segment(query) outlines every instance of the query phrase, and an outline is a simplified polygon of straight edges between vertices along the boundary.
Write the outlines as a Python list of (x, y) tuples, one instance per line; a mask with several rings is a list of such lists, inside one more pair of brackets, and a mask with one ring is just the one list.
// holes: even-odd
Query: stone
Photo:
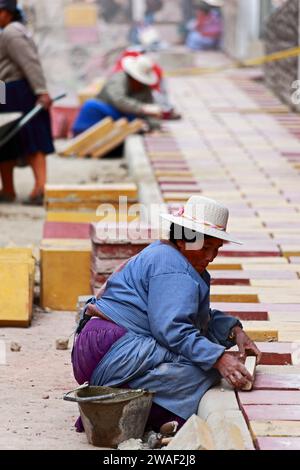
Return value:
[(211, 431), (206, 423), (196, 415), (192, 415), (188, 420), (175, 436), (172, 441), (165, 449), (168, 451), (171, 450), (214, 450), (215, 448)]
[(160, 427), (160, 434), (163, 436), (173, 436), (177, 431), (179, 423), (177, 421), (174, 421), (166, 423)]
[(56, 350), (67, 350), (68, 348), (69, 342), (69, 338), (59, 338), (57, 339), (56, 340)]
[(22, 347), (21, 346), (19, 343), (15, 342), (11, 342), (10, 346), (10, 350), (13, 352), (20, 352)]
[(143, 444), (141, 439), (130, 439), (128, 440), (123, 442), (118, 446), (118, 450), (124, 451), (125, 450), (142, 450), (143, 448)]

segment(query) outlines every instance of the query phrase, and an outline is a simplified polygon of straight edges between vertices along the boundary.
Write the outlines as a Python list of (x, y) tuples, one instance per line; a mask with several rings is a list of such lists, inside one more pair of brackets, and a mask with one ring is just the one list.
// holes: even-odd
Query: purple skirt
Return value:
[[(109, 350), (113, 344), (126, 334), (127, 330), (119, 326), (112, 322), (96, 318), (94, 318), (89, 321), (75, 341), (74, 347), (72, 353), (72, 361), (74, 377), (80, 385), (90, 380), (95, 368)], [(163, 424), (169, 421), (178, 421), (180, 427), (184, 424), (184, 420), (156, 404), (153, 404), (148, 422), (146, 427), (158, 431)], [(80, 417), (76, 424), (76, 428), (78, 432), (84, 431)], [(130, 385), (123, 385), (124, 388), (130, 387)]]
[(111, 322), (97, 318), (92, 318), (87, 324), (81, 333), (76, 339), (72, 354), (72, 360), (74, 376), (76, 380), (80, 385), (90, 381), (93, 372), (98, 364), (116, 341), (126, 334), (127, 330)]

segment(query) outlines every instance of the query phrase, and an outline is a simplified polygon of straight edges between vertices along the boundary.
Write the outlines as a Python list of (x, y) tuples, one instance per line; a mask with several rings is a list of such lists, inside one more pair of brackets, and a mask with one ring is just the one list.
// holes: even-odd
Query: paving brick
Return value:
[(281, 421), (271, 420), (273, 421), (250, 421), (250, 428), (252, 433), (256, 438), (261, 436), (278, 437), (300, 437), (300, 422), (296, 421), (289, 421), (285, 420)]
[(102, 202), (118, 202), (120, 196), (126, 196), (129, 201), (136, 202), (138, 197), (138, 190), (136, 185), (132, 183), (120, 183), (116, 184), (98, 184), (90, 185), (92, 184), (80, 185), (46, 185), (45, 194), (46, 203), (53, 201), (78, 202), (79, 206), (82, 201), (95, 201), (100, 204)]
[(242, 449), (253, 450), (254, 448), (251, 436), (245, 421), (241, 412), (234, 410), (211, 413), (206, 421), (212, 431), (215, 444), (217, 450), (240, 450)]
[(139, 253), (149, 245), (147, 244), (103, 244), (99, 245), (93, 244), (93, 255), (101, 259), (128, 259), (133, 256), (137, 255)]
[(257, 390), (300, 390), (300, 374), (271, 374), (257, 373), (256, 378), (254, 385), (254, 389)]
[(252, 311), (244, 312), (228, 311), (224, 313), (226, 313), (237, 318), (243, 322), (244, 321), (267, 321), (268, 319), (268, 312), (258, 312)]
[(249, 421), (256, 421), (279, 420), (296, 421), (300, 421), (300, 405), (287, 405), (282, 404), (278, 405), (247, 405), (243, 406), (243, 412), (247, 417)]
[(284, 404), (291, 405), (300, 405), (300, 391), (296, 391), (268, 390), (254, 390), (250, 393), (244, 392), (238, 392), (238, 398), (240, 402), (244, 405), (280, 405)]
[(17, 256), (12, 258), (10, 254), (8, 257), (1, 256), (0, 261), (0, 282), (1, 286), (0, 303), (0, 326), (15, 326), (26, 327), (30, 325), (32, 314), (33, 293), (34, 279), (34, 271), (35, 267), (34, 260), (25, 255), (23, 261), (21, 256), (17, 254)]
[(43, 238), (46, 239), (89, 239), (90, 235), (90, 229), (89, 224), (79, 223), (50, 222), (46, 222), (44, 225), (43, 234)]
[[(257, 372), (260, 373), (271, 374), (276, 375), (280, 374), (281, 375), (291, 374), (293, 375), (297, 374), (300, 374), (300, 369), (299, 365), (287, 365), (284, 367), (279, 366), (281, 365), (265, 365), (259, 364), (257, 367)], [(290, 345), (292, 350), (294, 349), (293, 345)]]
[(41, 304), (44, 308), (48, 308), (59, 311), (76, 311), (78, 295), (87, 295), (91, 294), (90, 281), (91, 249), (90, 244), (83, 243), (79, 246), (47, 246), (43, 245), (41, 248)]
[(247, 382), (247, 384), (243, 386), (242, 390), (247, 391), (251, 391), (253, 386), (253, 383), (255, 379), (256, 369), (256, 361), (257, 361), (256, 357), (252, 356), (248, 356), (250, 357), (247, 357), (245, 362), (245, 366), (252, 378), (252, 380)]
[(96, 214), (95, 211), (86, 212), (70, 211), (53, 211), (47, 212), (46, 217), (46, 222), (55, 222), (76, 223), (80, 223), (89, 224), (95, 222), (105, 221), (107, 223), (112, 222), (116, 223), (121, 222), (134, 222), (137, 218), (136, 214), (131, 215), (126, 212), (121, 212), (115, 211), (112, 205), (111, 211)]

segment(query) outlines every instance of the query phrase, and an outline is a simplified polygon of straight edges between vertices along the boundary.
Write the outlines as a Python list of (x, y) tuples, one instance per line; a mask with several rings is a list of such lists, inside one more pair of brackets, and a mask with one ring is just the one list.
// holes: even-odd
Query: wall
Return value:
[[(299, 46), (299, 0), (288, 0), (272, 14), (266, 26), (265, 45), (265, 50), (267, 54), (294, 47)], [(291, 87), (292, 83), (299, 78), (299, 61), (298, 57), (294, 57), (287, 59), (271, 63), (265, 66), (266, 83), (287, 104), (292, 105), (291, 98), (293, 91)]]
[(260, 30), (261, 0), (226, 0), (223, 8), (225, 32), (224, 37), (224, 49), (230, 56), (240, 60), (260, 55), (261, 51)]

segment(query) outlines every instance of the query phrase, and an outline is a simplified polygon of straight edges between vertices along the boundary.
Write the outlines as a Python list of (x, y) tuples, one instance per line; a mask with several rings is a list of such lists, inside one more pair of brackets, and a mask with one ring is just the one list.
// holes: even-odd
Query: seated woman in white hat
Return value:
[[(78, 329), (72, 356), (74, 375), (79, 384), (87, 381), (92, 385), (140, 388), (155, 392), (154, 403), (148, 425), (157, 430), (166, 421), (175, 419), (182, 425), (193, 413), (197, 413), (198, 405), (205, 392), (223, 377), (235, 388), (239, 389), (252, 379), (242, 361), (247, 351), (260, 358), (260, 353), (256, 346), (245, 333), (239, 320), (220, 311), (210, 309), (210, 277), (206, 268), (215, 258), (224, 241), (238, 243), (227, 232), (228, 210), (213, 200), (194, 195), (178, 215), (162, 215), (172, 223), (169, 240), (155, 242), (129, 261), (111, 277), (98, 297), (91, 299), (85, 310), (85, 318), (94, 317)], [(236, 343), (240, 352), (239, 358), (225, 352)]]
[(207, 0), (198, 2), (195, 6), (196, 10), (196, 18), (188, 23), (187, 28), (189, 32), (186, 39), (186, 46), (193, 50), (200, 50), (217, 49), (220, 45), (223, 28), (223, 22), (220, 10), (224, 3), (222, 0)]
[(97, 98), (89, 100), (84, 104), (73, 126), (73, 134), (77, 135), (85, 131), (106, 117), (110, 117), (115, 120), (125, 117), (130, 121), (139, 118), (144, 119), (150, 129), (155, 128), (159, 128), (159, 121), (162, 117), (163, 111), (158, 105), (154, 104), (154, 99), (152, 93), (152, 86), (157, 83), (158, 78), (153, 69), (153, 63), (148, 57), (142, 55), (137, 57), (125, 57), (122, 62), (122, 71), (109, 78)]

